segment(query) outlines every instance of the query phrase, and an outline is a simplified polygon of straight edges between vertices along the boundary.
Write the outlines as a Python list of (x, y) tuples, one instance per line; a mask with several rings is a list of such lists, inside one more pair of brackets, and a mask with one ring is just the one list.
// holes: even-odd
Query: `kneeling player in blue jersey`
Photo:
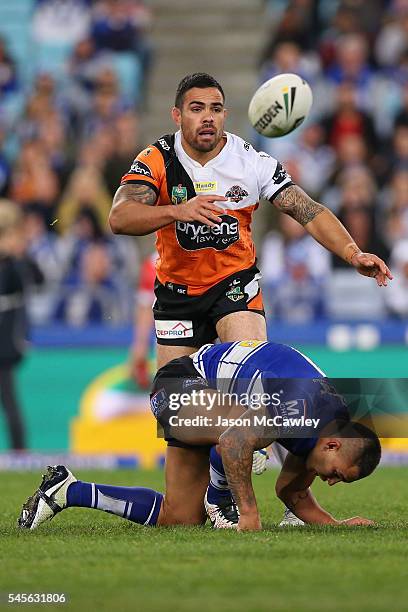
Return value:
[[(370, 520), (359, 517), (338, 521), (318, 505), (309, 488), (317, 475), (331, 485), (340, 482), (351, 482), (369, 475), (380, 461), (381, 449), (377, 436), (363, 425), (351, 421), (344, 400), (329, 383), (323, 372), (304, 355), (288, 346), (268, 342), (246, 341), (205, 346), (193, 355), (173, 360), (160, 369), (155, 377), (151, 399), (152, 411), (163, 429), (170, 453), (177, 448), (177, 457), (185, 458), (166, 472), (166, 494), (138, 487), (116, 487), (78, 481), (64, 466), (50, 467), (39, 488), (24, 505), (19, 520), (19, 526), (33, 529), (63, 509), (76, 506), (101, 509), (145, 525), (199, 524), (203, 522), (203, 496), (207, 513), (214, 526), (253, 530), (261, 529), (261, 524), (251, 480), (253, 450), (265, 447), (277, 439), (289, 452), (276, 483), (276, 494), (304, 523), (362, 525), (372, 524)], [(208, 481), (208, 459), (210, 455), (210, 483), (204, 496)]]

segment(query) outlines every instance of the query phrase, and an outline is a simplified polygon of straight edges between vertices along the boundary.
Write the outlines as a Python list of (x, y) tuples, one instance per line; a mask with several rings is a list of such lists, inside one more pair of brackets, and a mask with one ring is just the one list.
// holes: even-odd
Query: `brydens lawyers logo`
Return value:
[(182, 338), (193, 337), (193, 326), (192, 321), (185, 320), (181, 321), (160, 321), (155, 321), (156, 336), (159, 338)]

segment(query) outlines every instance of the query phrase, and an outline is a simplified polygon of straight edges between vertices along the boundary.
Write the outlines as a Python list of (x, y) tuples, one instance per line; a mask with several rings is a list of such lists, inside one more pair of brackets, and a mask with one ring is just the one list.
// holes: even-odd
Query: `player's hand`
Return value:
[(223, 196), (213, 195), (203, 196), (205, 195), (198, 195), (191, 199), (187, 202), (176, 206), (175, 209), (176, 220), (186, 222), (198, 221), (212, 227), (216, 227), (222, 220), (218, 215), (223, 213), (224, 209), (214, 203), (217, 202), (225, 202), (229, 199)]
[(136, 353), (138, 352), (132, 352), (130, 356), (129, 366), (130, 372), (131, 377), (141, 389), (149, 389), (151, 382), (150, 374), (149, 369), (149, 365), (148, 361), (145, 356), (141, 356)]
[(240, 516), (237, 528), (238, 531), (257, 531), (262, 529), (260, 518), (258, 512), (246, 515), (240, 515)]
[(371, 526), (375, 525), (375, 522), (371, 520), (361, 517), (358, 516), (340, 521), (340, 524), (342, 524), (350, 526)]
[(360, 252), (352, 256), (351, 265), (353, 265), (359, 273), (365, 276), (372, 277), (376, 279), (378, 286), (387, 286), (387, 279), (392, 280), (393, 277), (389, 269), (383, 260), (373, 254)]

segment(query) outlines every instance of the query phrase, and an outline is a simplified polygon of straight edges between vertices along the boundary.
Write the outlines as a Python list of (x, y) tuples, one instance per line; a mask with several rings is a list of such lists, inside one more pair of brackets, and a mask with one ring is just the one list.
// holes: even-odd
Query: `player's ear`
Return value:
[(327, 438), (324, 448), (324, 449), (330, 451), (336, 451), (340, 449), (342, 445), (341, 440), (334, 438), (335, 439), (331, 439)]
[(180, 126), (181, 122), (181, 112), (179, 108), (175, 107), (173, 107), (171, 113), (173, 121), (178, 125), (176, 126)]

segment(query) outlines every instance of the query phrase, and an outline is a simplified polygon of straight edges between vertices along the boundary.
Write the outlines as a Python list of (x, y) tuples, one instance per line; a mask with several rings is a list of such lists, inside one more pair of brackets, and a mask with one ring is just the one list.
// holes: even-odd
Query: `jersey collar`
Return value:
[(179, 160), (182, 164), (192, 166), (198, 168), (209, 168), (217, 165), (223, 163), (224, 159), (228, 152), (231, 146), (231, 134), (227, 132), (224, 132), (227, 141), (225, 145), (218, 155), (212, 159), (207, 162), (204, 166), (195, 160), (190, 157), (185, 151), (181, 143), (181, 132), (180, 130), (175, 133), (175, 137), (174, 148), (177, 156)]

